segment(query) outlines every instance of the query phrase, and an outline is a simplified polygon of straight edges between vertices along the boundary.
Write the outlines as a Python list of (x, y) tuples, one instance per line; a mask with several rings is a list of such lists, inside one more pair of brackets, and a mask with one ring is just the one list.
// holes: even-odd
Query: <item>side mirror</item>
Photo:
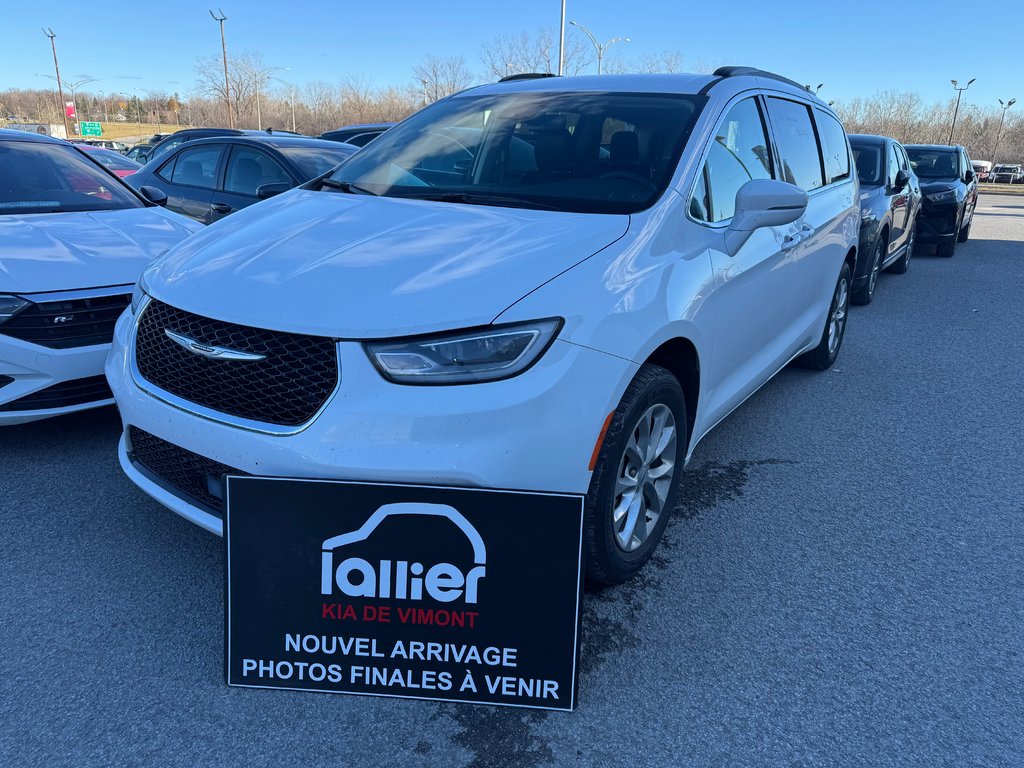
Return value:
[(165, 206), (168, 199), (167, 195), (161, 190), (155, 187), (147, 185), (140, 187), (139, 192), (149, 202), (159, 206)]
[(808, 201), (807, 193), (795, 185), (772, 179), (756, 179), (747, 182), (741, 186), (737, 193), (735, 203), (735, 212), (731, 223), (725, 233), (725, 243), (727, 251), (730, 255), (735, 255), (755, 230), (766, 227), (780, 226), (794, 222), (805, 213)]
[(287, 191), (292, 188), (292, 184), (285, 182), (276, 182), (261, 185), (257, 189), (257, 197), (260, 199), (266, 199)]
[(901, 169), (897, 172), (893, 186), (893, 190), (898, 192), (905, 188), (909, 182), (910, 178), (909, 173), (905, 170)]
[(965, 182), (970, 183), (975, 180), (975, 172), (969, 168), (965, 173)]

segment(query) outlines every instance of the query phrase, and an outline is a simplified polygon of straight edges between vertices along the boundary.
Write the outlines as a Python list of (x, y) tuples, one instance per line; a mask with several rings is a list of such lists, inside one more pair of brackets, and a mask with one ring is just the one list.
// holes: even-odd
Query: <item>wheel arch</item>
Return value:
[(701, 372), (700, 357), (695, 344), (687, 337), (677, 336), (663, 342), (649, 354), (644, 362), (661, 366), (670, 372), (679, 382), (683, 390), (687, 414), (687, 450), (692, 444), (700, 394)]

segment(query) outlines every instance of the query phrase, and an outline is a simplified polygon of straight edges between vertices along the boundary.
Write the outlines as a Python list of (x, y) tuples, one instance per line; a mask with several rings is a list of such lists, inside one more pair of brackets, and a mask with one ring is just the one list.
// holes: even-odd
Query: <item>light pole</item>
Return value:
[(808, 91), (816, 95), (817, 95), (820, 90), (824, 84), (820, 83), (815, 87), (808, 84), (804, 86)]
[(59, 111), (62, 117), (65, 130), (65, 138), (70, 138), (70, 131), (67, 119), (66, 108), (64, 103), (64, 99), (55, 44), (55, 33), (53, 33), (52, 28), (43, 28), (44, 34), (50, 39), (56, 75), (55, 79), (58, 87)]
[(1002, 99), (998, 99), (1002, 111), (994, 147), (992, 153), (992, 162), (994, 165), (997, 161), (997, 152), (1006, 111), (1016, 103), (1016, 98), (1011, 98), (1008, 102), (1004, 103)]
[[(76, 122), (79, 121), (77, 110), (77, 89), (87, 83), (99, 81), (95, 78), (87, 78), (74, 82), (62, 81), (53, 76), (44, 74), (36, 73), (39, 76), (53, 80), (57, 80), (59, 89), (61, 90), (61, 99), (63, 108), (63, 101), (62, 86), (67, 85), (71, 92), (73, 106), (74, 104)], [(64, 111), (66, 132), (68, 129), (66, 108)]]
[(255, 73), (255, 89), (258, 130), (262, 130), (262, 124), (260, 98), (260, 91), (263, 78), (275, 71), (284, 71), (291, 68), (286, 67), (272, 67), (264, 70), (260, 70)]
[(226, 51), (226, 45), (224, 27), (224, 22), (228, 19), (219, 8), (219, 16), (214, 14), (212, 10), (209, 11), (212, 18), (219, 23), (222, 45), (222, 59), (224, 71), (225, 93), (225, 98), (227, 107), (229, 127), (233, 129), (235, 126), (234, 116), (231, 108), (230, 89), (228, 73), (228, 61)]
[(618, 42), (631, 42), (630, 37), (615, 37), (602, 44), (589, 29), (572, 19), (569, 23), (582, 31), (589, 37), (597, 52), (597, 59), (598, 75), (602, 74), (602, 63), (605, 52), (614, 44)]
[(976, 78), (971, 78), (964, 87), (958, 87), (958, 80), (951, 80), (953, 87), (957, 90), (958, 94), (954, 114), (952, 121), (948, 140), (947, 144), (952, 144), (956, 121), (957, 119), (959, 106), (962, 94), (963, 91), (967, 90), (972, 83), (975, 82)]
[(271, 77), (270, 79), (275, 80), (289, 88), (290, 96), (290, 106), (292, 131), (293, 133), (297, 132), (296, 128), (295, 105), (295, 88), (291, 83), (277, 77)]
[(565, 35), (566, 13), (566, 0), (562, 0), (561, 5), (559, 43), (559, 49), (558, 68), (557, 72), (558, 76), (563, 76), (564, 72), (564, 51)]

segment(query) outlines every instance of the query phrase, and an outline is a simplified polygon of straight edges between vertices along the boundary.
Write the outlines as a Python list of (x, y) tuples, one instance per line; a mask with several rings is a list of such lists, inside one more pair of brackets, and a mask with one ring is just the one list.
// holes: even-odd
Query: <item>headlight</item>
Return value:
[(29, 305), (29, 302), (16, 296), (0, 294), (0, 324), (4, 323), (24, 308)]
[(948, 190), (946, 191), (925, 195), (930, 202), (937, 203), (954, 202), (957, 198), (956, 190)]
[(132, 315), (136, 314), (139, 307), (143, 300), (148, 294), (148, 292), (144, 284), (143, 276), (141, 276), (133, 288), (130, 307)]
[(372, 361), (386, 380), (404, 384), (455, 384), (485, 382), (508, 378), (523, 372), (539, 359), (555, 337), (562, 324), (561, 318), (551, 318), (527, 323), (489, 327), (485, 329), (382, 342), (368, 342), (364, 345)]

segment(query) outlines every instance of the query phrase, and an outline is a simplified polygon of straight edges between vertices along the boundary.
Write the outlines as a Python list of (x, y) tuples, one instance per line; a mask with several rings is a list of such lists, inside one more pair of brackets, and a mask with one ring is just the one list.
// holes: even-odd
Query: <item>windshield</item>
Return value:
[(143, 207), (143, 203), (122, 185), (80, 154), (79, 150), (67, 145), (14, 141), (0, 142), (0, 214), (27, 213), (96, 211)]
[(851, 143), (852, 149), (860, 183), (867, 186), (876, 186), (882, 184), (882, 154), (880, 145), (859, 145)]
[(98, 161), (107, 168), (113, 171), (122, 170), (137, 171), (141, 166), (140, 164), (115, 151), (106, 149), (88, 150), (89, 155)]
[(699, 96), (628, 93), (576, 93), (522, 92), (481, 95), (469, 94), (442, 100), (381, 135), (333, 173), (326, 187), (394, 197), (410, 197), (489, 205), (527, 207), (591, 213), (633, 213), (647, 208), (657, 200), (668, 185), (695, 120), (707, 98)]
[(326, 142), (310, 146), (296, 146), (278, 147), (279, 151), (293, 162), (302, 173), (305, 179), (312, 179), (325, 173), (338, 165), (348, 158), (353, 152), (355, 148), (342, 147), (336, 143), (332, 146), (325, 146)]
[(955, 179), (959, 177), (957, 157), (958, 153), (954, 151), (938, 150), (920, 150), (907, 148), (913, 170), (920, 179)]
[(998, 173), (1007, 172), (1017, 172), (1017, 166), (1003, 165), (999, 165), (995, 167), (994, 172), (1000, 172)]

